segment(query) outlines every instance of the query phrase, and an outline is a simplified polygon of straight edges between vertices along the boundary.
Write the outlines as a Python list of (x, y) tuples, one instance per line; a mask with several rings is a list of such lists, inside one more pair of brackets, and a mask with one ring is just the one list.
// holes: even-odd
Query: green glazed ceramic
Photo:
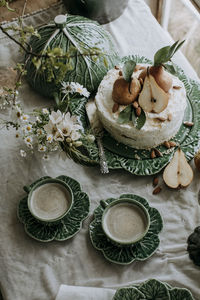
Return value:
[(118, 289), (115, 294), (112, 300), (122, 300), (120, 299), (133, 300), (151, 299), (158, 300), (194, 300), (194, 299), (190, 291), (184, 288), (173, 288), (168, 284), (155, 279), (150, 279), (139, 285), (135, 285), (128, 287)]
[[(91, 241), (93, 245), (96, 249), (101, 251), (106, 259), (114, 263), (119, 264), (126, 265), (131, 263), (137, 260), (140, 261), (146, 260), (148, 258), (153, 255), (159, 245), (159, 240), (158, 233), (162, 230), (163, 224), (161, 216), (157, 209), (149, 206), (147, 200), (137, 195), (129, 194), (124, 194), (119, 197), (119, 199), (130, 199), (138, 202), (144, 206), (148, 212), (150, 219), (150, 223), (148, 231), (142, 240), (136, 243), (126, 246), (120, 246), (113, 243), (108, 239), (103, 230), (102, 225), (102, 217), (104, 210), (100, 204), (94, 211), (94, 219), (91, 223), (89, 227), (89, 232)], [(110, 198), (104, 201), (108, 205), (118, 199)]]
[[(200, 134), (199, 127), (200, 129), (200, 84), (194, 80), (188, 79), (181, 68), (177, 67), (176, 75), (185, 85), (187, 96), (187, 107), (185, 111), (185, 115), (183, 121), (187, 121), (195, 123), (192, 127), (187, 128), (183, 123), (173, 140), (177, 143), (177, 147), (167, 149), (162, 145), (156, 148), (164, 155), (162, 157), (158, 157), (154, 159), (150, 159), (150, 150), (134, 149), (118, 142), (113, 138), (112, 138), (108, 132), (104, 131), (103, 142), (105, 150), (105, 153), (109, 169), (123, 169), (135, 175), (152, 175), (159, 172), (168, 164), (177, 148), (180, 147), (188, 160), (192, 159), (199, 148)], [(80, 100), (76, 99), (70, 102), (70, 109), (72, 113), (79, 116), (84, 128), (85, 132), (91, 131), (85, 109), (86, 99), (81, 98)], [(88, 144), (83, 141), (84, 151), (91, 162), (91, 164), (99, 164), (98, 148), (96, 142)], [(125, 57), (121, 60), (124, 62), (131, 59), (139, 63), (153, 63), (144, 57), (140, 57), (138, 55)]]
[[(140, 241), (140, 240), (144, 238), (148, 231), (150, 223), (150, 217), (148, 212), (146, 208), (139, 202), (133, 199), (127, 198), (121, 198), (108, 204), (102, 200), (101, 199), (100, 203), (104, 211), (102, 215), (102, 228), (105, 234), (111, 242), (114, 242), (114, 244), (123, 246), (127, 246), (135, 243)], [(145, 229), (143, 233), (129, 241), (124, 241), (120, 240), (115, 237), (114, 238), (108, 230), (107, 231), (106, 220), (106, 216), (110, 209), (120, 204), (128, 204), (133, 206), (133, 208), (136, 207), (137, 211), (139, 208), (140, 212), (140, 217), (142, 214), (143, 221), (145, 224)], [(119, 215), (118, 218), (117, 222), (119, 222)]]
[[(33, 186), (29, 187), (25, 186), (24, 189), (28, 194), (28, 201), (27, 199), (28, 208), (30, 212), (33, 216), (35, 218), (39, 221), (43, 222), (44, 223), (54, 223), (58, 221), (64, 217), (69, 212), (73, 205), (74, 197), (71, 189), (70, 186), (63, 181), (55, 178), (47, 178), (38, 182)], [(59, 185), (65, 189), (68, 197), (68, 206), (66, 209), (59, 217), (55, 218), (45, 218), (45, 219), (37, 215), (33, 209), (32, 208), (33, 197), (33, 192), (37, 190), (38, 188), (43, 186), (47, 184), (55, 184)]]
[[(72, 192), (74, 200), (71, 208), (69, 212), (62, 218), (55, 223), (42, 223), (31, 214), (28, 207), (28, 196), (24, 197), (19, 203), (17, 213), (19, 219), (24, 225), (26, 233), (34, 239), (43, 242), (48, 242), (54, 240), (59, 241), (63, 241), (68, 239), (72, 237), (77, 234), (80, 229), (82, 225), (83, 220), (85, 220), (89, 213), (89, 209), (90, 205), (88, 195), (82, 191), (80, 185), (77, 181), (72, 178), (67, 176), (61, 175), (56, 178), (64, 183), (69, 186)], [(47, 176), (39, 179), (30, 185), (30, 188), (32, 188), (40, 182), (45, 181), (52, 178)]]

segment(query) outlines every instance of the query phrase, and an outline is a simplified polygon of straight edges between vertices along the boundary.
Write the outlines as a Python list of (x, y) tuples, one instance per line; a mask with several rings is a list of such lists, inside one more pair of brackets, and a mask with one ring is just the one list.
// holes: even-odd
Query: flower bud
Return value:
[(87, 135), (87, 138), (88, 142), (94, 142), (95, 140), (95, 136), (91, 134)]
[(71, 138), (69, 137), (67, 137), (66, 140), (67, 143), (71, 143)]
[(81, 141), (77, 141), (75, 142), (74, 143), (75, 147), (79, 147), (83, 144), (82, 143)]

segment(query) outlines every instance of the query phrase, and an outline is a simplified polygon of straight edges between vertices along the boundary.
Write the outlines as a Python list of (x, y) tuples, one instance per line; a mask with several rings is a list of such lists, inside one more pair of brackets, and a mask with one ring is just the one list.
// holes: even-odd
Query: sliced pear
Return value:
[(152, 104), (151, 100), (152, 98), (151, 94), (150, 81), (148, 76), (146, 76), (144, 82), (142, 90), (139, 96), (139, 97), (138, 101), (140, 106), (142, 107), (145, 112), (151, 112), (152, 110)]
[(167, 185), (172, 188), (185, 187), (186, 187), (192, 182), (193, 176), (193, 171), (189, 164), (188, 163), (186, 158), (182, 150), (178, 149), (175, 153), (172, 159), (165, 169), (163, 175), (163, 179), (166, 184)]
[(161, 88), (159, 86), (152, 75), (146, 75), (142, 91), (139, 96), (139, 104), (145, 112), (158, 113), (162, 112), (167, 106), (168, 104), (169, 98), (169, 94), (167, 93)]

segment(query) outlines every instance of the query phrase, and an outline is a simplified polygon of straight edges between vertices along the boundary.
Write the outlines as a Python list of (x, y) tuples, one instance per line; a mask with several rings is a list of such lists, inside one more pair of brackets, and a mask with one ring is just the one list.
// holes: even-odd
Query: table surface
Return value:
[[(170, 190), (162, 183), (162, 192), (156, 196), (152, 195), (152, 177), (137, 177), (121, 170), (114, 170), (106, 175), (101, 175), (98, 167), (86, 167), (76, 164), (71, 160), (64, 161), (54, 153), (50, 161), (44, 161), (38, 153), (24, 159), (18, 155), (23, 143), (15, 138), (15, 132), (3, 130), (0, 133), (0, 215), (1, 222), (0, 235), (0, 253), (1, 289), (5, 300), (54, 300), (61, 284), (100, 287), (110, 287), (115, 288), (133, 283), (140, 282), (150, 278), (154, 278), (165, 281), (174, 286), (190, 288), (196, 299), (200, 299), (199, 282), (199, 270), (189, 259), (187, 251), (187, 238), (194, 228), (199, 225), (200, 211), (197, 198), (197, 194), (200, 187), (199, 176), (195, 170), (194, 182), (185, 190)], [(127, 266), (116, 265), (106, 261), (101, 253), (92, 247), (88, 233), (88, 226), (91, 220), (93, 211), (98, 205), (100, 200), (118, 196), (124, 193), (133, 193), (145, 197), (151, 205), (159, 210), (164, 220), (164, 227), (160, 235), (160, 244), (155, 254), (145, 262), (135, 262)], [(79, 181), (84, 191), (89, 195), (91, 203), (89, 218), (85, 221), (81, 230), (73, 239), (63, 242), (40, 243), (27, 236), (22, 225), (18, 220), (16, 214), (18, 202), (24, 195), (23, 186), (29, 184), (38, 178), (47, 175), (54, 177), (62, 174), (68, 175)], [(111, 23), (103, 26), (112, 34), (121, 55), (138, 54), (153, 59), (153, 54), (160, 48), (171, 43), (172, 39), (160, 26), (152, 15), (149, 9), (142, 0), (130, 0), (129, 5), (121, 17)], [(20, 57), (15, 45), (0, 33), (0, 65), (13, 65)], [(43, 98), (30, 89), (25, 82), (20, 92), (20, 96), (28, 111), (36, 107), (48, 107), (52, 101)], [(26, 24), (40, 25), (49, 21), (58, 14), (65, 12), (63, 5), (55, 5), (54, 7), (25, 18)], [(180, 51), (174, 56), (174, 61), (181, 66), (189, 77), (198, 80), (197, 75)], [(158, 176), (162, 182), (161, 175)]]

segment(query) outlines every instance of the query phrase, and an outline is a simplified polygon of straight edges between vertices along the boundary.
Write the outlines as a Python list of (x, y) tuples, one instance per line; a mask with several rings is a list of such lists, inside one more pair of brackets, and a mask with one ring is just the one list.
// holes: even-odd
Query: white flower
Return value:
[(37, 135), (39, 136), (43, 134), (44, 132), (42, 128), (38, 128), (37, 131)]
[(31, 136), (26, 136), (28, 137), (24, 137), (26, 138), (24, 139), (26, 143), (32, 143), (33, 140)]
[(69, 136), (72, 130), (73, 124), (70, 120), (69, 122), (64, 121), (58, 125), (57, 126), (58, 130), (62, 132), (63, 136)]
[(74, 129), (71, 133), (71, 137), (72, 141), (74, 141), (78, 140), (81, 136), (81, 134), (75, 130)]
[(21, 117), (21, 120), (25, 122), (28, 121), (29, 117), (29, 115), (25, 114), (24, 113)]
[(47, 142), (51, 143), (53, 140), (53, 135), (52, 134), (48, 134), (46, 140), (47, 138)]
[(27, 143), (27, 147), (31, 149), (33, 149), (33, 145), (31, 143)]
[(73, 130), (78, 130), (82, 128), (82, 126), (78, 123), (78, 119), (77, 116), (71, 116), (69, 112), (67, 112), (64, 117), (64, 121), (67, 123), (70, 123), (73, 128)]
[(47, 148), (46, 147), (46, 146), (40, 144), (39, 146), (38, 144), (38, 151), (41, 152), (45, 152)]
[(28, 124), (24, 126), (23, 129), (26, 133), (27, 131), (27, 133), (32, 131), (32, 125), (30, 124)]
[(44, 154), (42, 158), (44, 160), (49, 160), (49, 156), (50, 155)]
[(62, 82), (61, 85), (62, 85), (61, 90), (62, 93), (67, 94), (71, 93), (71, 94), (75, 93), (75, 89), (73, 87), (70, 82)]
[(44, 127), (43, 127), (47, 134), (52, 134), (54, 136), (56, 134), (57, 130), (57, 128), (55, 124), (50, 120), (48, 124), (44, 125)]
[(18, 106), (15, 107), (16, 111), (16, 115), (19, 120), (22, 116), (22, 111), (20, 107)]
[(45, 108), (43, 108), (42, 111), (43, 114), (49, 114), (49, 110)]
[(50, 116), (49, 117), (50, 121), (54, 124), (57, 124), (61, 122), (63, 118), (63, 116), (60, 110), (57, 110), (57, 112), (53, 111), (52, 111)]
[(54, 138), (55, 141), (60, 141), (60, 142), (64, 141), (64, 137), (61, 131), (59, 130), (58, 130), (55, 135)]
[(74, 86), (75, 91), (81, 95), (85, 96), (87, 99), (90, 95), (90, 93), (88, 92), (86, 88), (85, 88), (81, 85), (79, 83), (75, 83)]
[(43, 122), (42, 121), (37, 115), (36, 117), (36, 121), (39, 123)]
[(21, 148), (20, 153), (21, 157), (26, 157), (27, 153), (23, 150)]
[(81, 95), (82, 95), (88, 98), (90, 94), (87, 90), (86, 88), (85, 88), (80, 84), (76, 82), (66, 82), (68, 83), (62, 82), (62, 86), (61, 91), (66, 94), (72, 93), (70, 94), (79, 93)]
[(32, 142), (33, 140), (31, 136), (28, 136), (24, 138), (24, 140), (26, 144), (29, 148), (32, 148)]

